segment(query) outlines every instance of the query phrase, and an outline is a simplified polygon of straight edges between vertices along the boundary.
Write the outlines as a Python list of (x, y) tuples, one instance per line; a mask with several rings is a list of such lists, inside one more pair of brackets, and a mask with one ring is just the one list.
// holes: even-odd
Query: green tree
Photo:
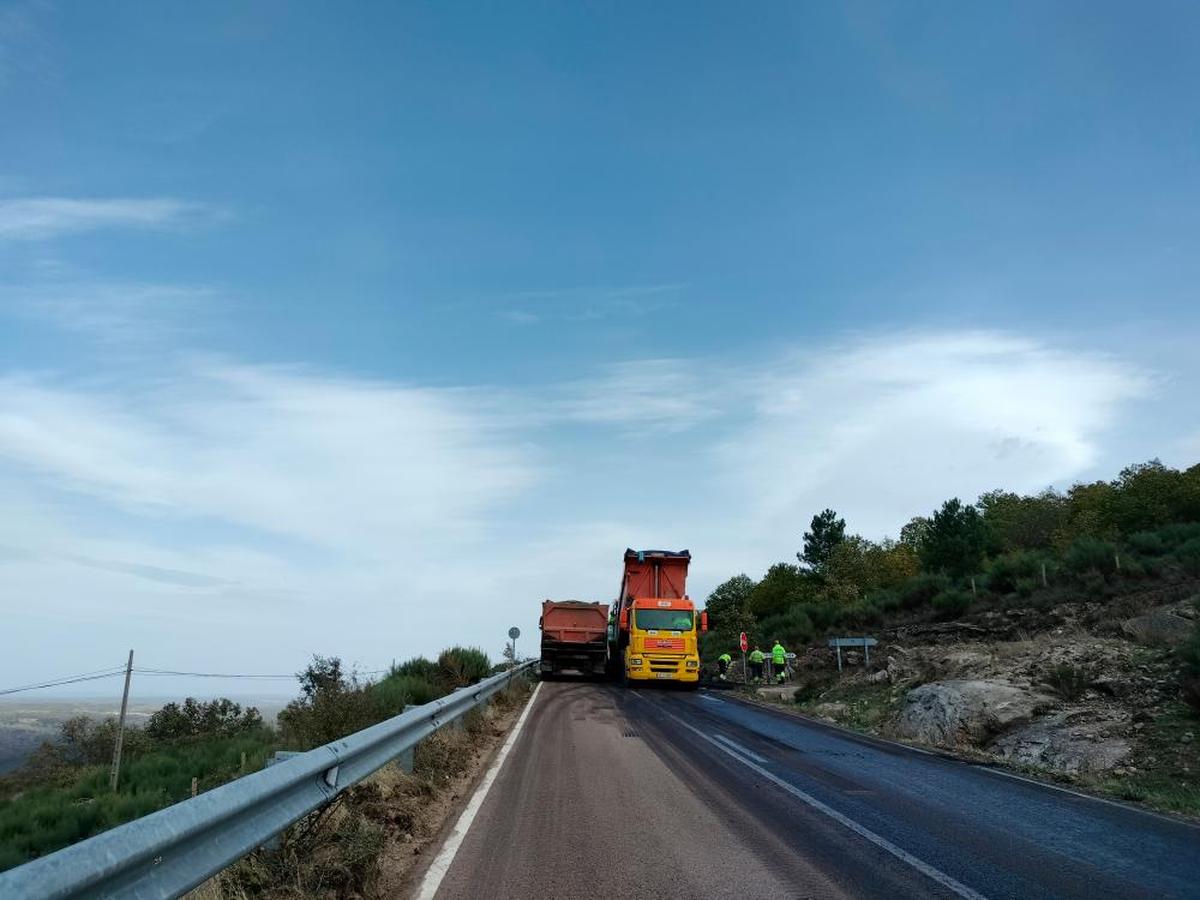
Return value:
[(751, 623), (749, 604), (756, 583), (744, 573), (729, 579), (716, 587), (707, 598), (705, 608), (708, 612), (710, 629), (724, 636), (736, 635), (747, 628)]
[(900, 529), (900, 543), (919, 553), (920, 549), (929, 533), (931, 523), (929, 517), (916, 516)]
[(226, 698), (219, 698), (212, 701), (201, 701), (189, 697), (181, 704), (172, 702), (167, 704), (151, 716), (144, 727), (146, 734), (155, 741), (166, 741), (202, 737), (226, 737), (262, 728), (264, 723), (257, 709), (253, 707), (245, 709)]
[(758, 620), (783, 613), (794, 604), (814, 600), (821, 580), (811, 573), (787, 563), (778, 563), (772, 566), (751, 592), (748, 603), (749, 612)]
[(1020, 550), (1043, 550), (1051, 547), (1055, 536), (1066, 520), (1067, 508), (1066, 498), (1051, 488), (1035, 496), (1022, 496), (1012, 492), (997, 490), (984, 493), (977, 502), (987, 530), (989, 552), (994, 555)]
[(956, 576), (962, 576), (977, 570), (982, 562), (987, 536), (983, 520), (975, 506), (962, 504), (958, 497), (949, 500), (932, 516), (928, 533), (923, 540), (919, 551), (923, 566), (927, 571), (942, 572)]
[(821, 573), (838, 545), (844, 541), (846, 524), (832, 509), (826, 509), (812, 518), (809, 531), (803, 534), (803, 551), (797, 554), (798, 559), (815, 572)]

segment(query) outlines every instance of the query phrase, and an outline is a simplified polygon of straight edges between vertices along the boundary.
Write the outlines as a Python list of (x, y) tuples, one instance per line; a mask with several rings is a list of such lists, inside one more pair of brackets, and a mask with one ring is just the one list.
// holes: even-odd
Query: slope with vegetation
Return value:
[(339, 659), (317, 656), (298, 676), (301, 694), (278, 715), (278, 727), (268, 726), (254, 708), (245, 709), (226, 699), (170, 703), (154, 713), (142, 727), (126, 727), (120, 783), (116, 792), (109, 789), (109, 771), (116, 731), (116, 720), (78, 717), (64, 723), (58, 740), (46, 743), (23, 768), (0, 779), (0, 871), (188, 798), (194, 778), (200, 792), (262, 768), (275, 749), (308, 750), (398, 714), (408, 704), (422, 704), (489, 675), (493, 667), (485, 653), (479, 649), (456, 647), (444, 651), (435, 661), (419, 657), (392, 668), (382, 680), (368, 681), (345, 669)]
[[(1200, 619), (1191, 598), (1200, 595), (1200, 465), (1180, 472), (1156, 461), (1126, 468), (1117, 478), (1029, 496), (994, 490), (968, 505), (956, 498), (904, 526), (897, 541), (873, 542), (847, 532), (845, 522), (829, 509), (814, 517), (796, 564), (778, 563), (756, 581), (742, 574), (721, 584), (707, 601), (712, 630), (704, 642), (708, 658), (734, 645), (742, 629), (761, 645), (778, 638), (798, 653), (795, 699), (802, 709), (854, 727), (996, 759), (1169, 809), (1200, 813), (1196, 733), (1200, 726)], [(839, 676), (824, 637), (868, 633), (880, 639), (869, 671), (856, 653)]]

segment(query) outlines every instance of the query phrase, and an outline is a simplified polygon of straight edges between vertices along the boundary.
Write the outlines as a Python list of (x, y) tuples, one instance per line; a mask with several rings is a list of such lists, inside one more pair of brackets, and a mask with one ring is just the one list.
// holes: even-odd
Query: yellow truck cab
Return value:
[(694, 687), (698, 685), (700, 669), (699, 652), (699, 634), (706, 630), (707, 616), (705, 612), (698, 613), (685, 591), (687, 568), (691, 558), (688, 551), (642, 551), (626, 550), (621, 590), (613, 609), (609, 632), (609, 658), (615, 675), (622, 681), (675, 681)]

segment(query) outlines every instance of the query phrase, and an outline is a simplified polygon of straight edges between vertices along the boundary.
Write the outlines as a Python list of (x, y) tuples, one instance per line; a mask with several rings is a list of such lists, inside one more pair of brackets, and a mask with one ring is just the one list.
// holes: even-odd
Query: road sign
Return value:
[(740, 635), (739, 643), (741, 651), (743, 652), (747, 651), (748, 647), (748, 639), (746, 633), (742, 632)]
[(516, 640), (520, 635), (520, 631), (518, 627), (514, 626), (509, 629), (508, 633), (509, 639)]

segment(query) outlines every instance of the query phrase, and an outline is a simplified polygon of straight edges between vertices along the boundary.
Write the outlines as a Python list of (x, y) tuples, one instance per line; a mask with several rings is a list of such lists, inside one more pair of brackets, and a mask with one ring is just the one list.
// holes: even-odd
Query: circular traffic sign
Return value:
[(514, 626), (508, 630), (508, 635), (510, 639), (515, 640), (520, 637), (520, 631), (518, 627)]
[(741, 632), (740, 637), (740, 648), (744, 653), (748, 648), (748, 640), (746, 632)]

